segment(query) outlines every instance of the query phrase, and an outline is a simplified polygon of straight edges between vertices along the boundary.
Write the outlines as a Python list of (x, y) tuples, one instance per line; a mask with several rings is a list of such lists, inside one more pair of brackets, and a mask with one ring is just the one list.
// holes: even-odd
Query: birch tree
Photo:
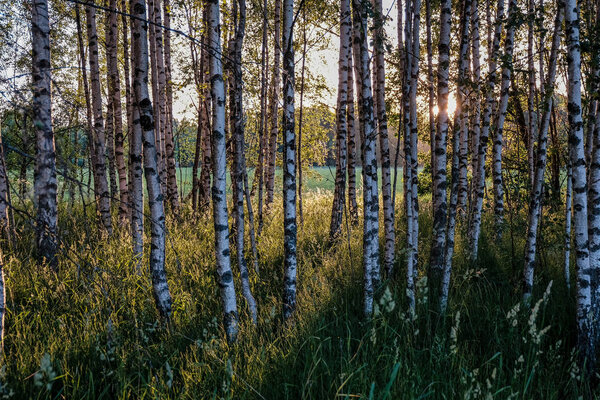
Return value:
[(514, 45), (514, 35), (517, 24), (516, 20), (519, 12), (518, 5), (516, 0), (509, 0), (508, 8), (506, 33), (504, 45), (504, 55), (503, 53), (500, 93), (500, 97), (494, 129), (494, 136), (492, 152), (493, 158), (492, 168), (494, 195), (494, 211), (497, 235), (501, 236), (502, 232), (504, 205), (504, 190), (502, 174), (502, 162), (503, 134), (504, 124), (507, 112), (512, 70), (512, 61)]
[(370, 317), (373, 311), (373, 295), (375, 288), (379, 285), (380, 277), (379, 243), (378, 244), (379, 230), (378, 210), (379, 212), (377, 178), (376, 139), (377, 134), (375, 126), (373, 103), (370, 74), (370, 60), (367, 33), (367, 6), (363, 0), (352, 0), (353, 14), (354, 43), (358, 49), (355, 59), (359, 72), (356, 79), (360, 80), (359, 112), (361, 135), (364, 139), (362, 143), (363, 165), (363, 251), (364, 273), (364, 296), (363, 311), (366, 317)]
[[(36, 157), (34, 181), (34, 192), (37, 208), (36, 233), (36, 239), (38, 254), (42, 263), (46, 263), (52, 268), (56, 270), (58, 266), (57, 251), (57, 195), (56, 158), (54, 136), (52, 121), (51, 70), (50, 45), (49, 40), (50, 31), (47, 0), (35, 0), (31, 6), (32, 28), (32, 71), (33, 93), (33, 123), (36, 134)], [(2, 279), (1, 298), (4, 298), (4, 287)], [(4, 308), (2, 303), (2, 318)], [(0, 270), (0, 279), (3, 276)]]
[(383, 265), (389, 277), (392, 273), (395, 259), (395, 245), (394, 212), (392, 205), (389, 142), (388, 134), (385, 95), (385, 80), (384, 39), (385, 35), (384, 28), (383, 9), (381, 0), (373, 0), (374, 24), (373, 36), (374, 50), (374, 66), (375, 96), (374, 100), (380, 149), (382, 185), (381, 189), (383, 202), (384, 232), (384, 250)]
[(271, 125), (268, 149), (266, 177), (266, 192), (265, 207), (269, 209), (273, 201), (273, 196), (275, 176), (277, 142), (278, 130), (278, 109), (280, 89), (281, 49), (281, 45), (280, 41), (281, 35), (281, 0), (275, 0), (274, 31), (274, 60), (272, 80), (271, 84), (270, 111)]
[(94, 120), (94, 147), (95, 151), (94, 162), (94, 167), (95, 171), (94, 178), (94, 188), (98, 201), (98, 205), (102, 223), (106, 231), (110, 236), (112, 233), (112, 225), (110, 207), (110, 196), (106, 173), (105, 152), (106, 154), (104, 124), (102, 109), (102, 103), (100, 77), (98, 57), (98, 41), (96, 25), (96, 9), (92, 6), (86, 6), (87, 31), (89, 55), (89, 63), (91, 82), (91, 91), (92, 105)]
[(462, 0), (462, 14), (460, 26), (460, 44), (458, 62), (458, 75), (455, 118), (455, 127), (453, 131), (452, 146), (452, 165), (450, 198), (448, 214), (447, 233), (445, 246), (444, 265), (439, 302), (440, 313), (444, 313), (447, 305), (454, 249), (457, 209), (460, 205), (459, 201), (462, 169), (466, 169), (466, 163), (461, 160), (463, 156), (461, 146), (467, 130), (467, 112), (466, 108), (468, 71), (469, 27), (471, 11), (471, 0)]
[(591, 320), (592, 284), (588, 243), (588, 233), (587, 216), (588, 212), (587, 195), (587, 184), (581, 101), (581, 62), (579, 20), (579, 11), (576, 0), (565, 0), (565, 37), (567, 48), (567, 65), (568, 79), (567, 92), (568, 102), (569, 146), (570, 160), (572, 167), (573, 204), (573, 227), (575, 239), (576, 264), (577, 276), (576, 314), (577, 330), (577, 341), (581, 359), (595, 365), (595, 344)]
[(151, 241), (150, 260), (150, 268), (154, 299), (160, 315), (166, 320), (170, 321), (172, 302), (165, 270), (165, 218), (163, 200), (158, 173), (155, 135), (152, 103), (149, 97), (148, 86), (148, 41), (147, 36), (148, 26), (146, 12), (146, 7), (143, 0), (130, 0), (130, 9), (134, 19), (132, 26), (132, 49), (135, 68), (133, 79), (133, 86), (135, 95), (133, 135), (137, 135), (136, 144), (142, 140), (144, 169), (150, 210)]
[(338, 91), (336, 117), (336, 129), (337, 133), (336, 140), (337, 150), (335, 184), (329, 237), (334, 240), (341, 232), (343, 214), (346, 200), (345, 191), (346, 187), (347, 153), (347, 133), (348, 129), (347, 119), (348, 95), (347, 91), (348, 87), (348, 66), (350, 50), (351, 16), (350, 5), (349, 0), (340, 0), (340, 40), (338, 70)]
[[(554, 88), (556, 81), (556, 67), (560, 42), (560, 34), (563, 21), (563, 17), (562, 2), (561, 2), (555, 19), (554, 30), (548, 70), (548, 75), (545, 81), (545, 85), (543, 97), (543, 112), (539, 127), (539, 135), (537, 151), (535, 155), (535, 167), (529, 208), (528, 223), (528, 230), (525, 248), (525, 259), (524, 274), (523, 297), (526, 302), (528, 302), (532, 292), (537, 242), (537, 232), (541, 214), (544, 177), (546, 165), (547, 155), (548, 132), (553, 101), (554, 92)], [(529, 118), (532, 119), (531, 113)]]
[(219, 0), (207, 2), (208, 32), (210, 74), (212, 106), (212, 155), (213, 177), (212, 193), (215, 240), (215, 248), (217, 268), (217, 280), (220, 288), (224, 315), (224, 324), (227, 337), (230, 342), (235, 341), (238, 329), (238, 317), (235, 291), (230, 257), (228, 215), (226, 193), (226, 157), (225, 134), (225, 90), (222, 72), (221, 45), (220, 35), (221, 31)]
[(478, 255), (479, 241), (481, 233), (481, 215), (482, 211), (485, 187), (485, 167), (492, 113), (494, 102), (494, 98), (497, 76), (497, 61), (499, 56), (500, 40), (502, 32), (502, 23), (504, 12), (504, 0), (498, 0), (496, 7), (496, 20), (493, 37), (493, 41), (490, 41), (490, 56), (488, 59), (488, 78), (485, 87), (485, 92), (486, 100), (481, 122), (481, 130), (478, 144), (477, 165), (477, 169), (473, 174), (474, 198), (469, 228), (470, 255), (472, 260), (476, 260)]
[[(119, 202), (118, 206), (119, 212), (119, 217), (121, 221), (127, 220), (128, 212), (128, 200), (127, 169), (125, 163), (123, 146), (124, 146), (121, 97), (121, 86), (118, 65), (118, 35), (117, 16), (116, 12), (108, 12), (107, 24), (106, 54), (108, 78), (108, 94), (109, 98), (108, 107), (112, 112), (114, 136), (114, 161), (117, 169), (119, 189)], [(116, 0), (109, 0), (109, 7), (112, 11), (117, 9), (117, 4)]]
[(294, 0), (283, 0), (283, 24), (282, 28), (283, 68), (283, 109), (282, 130), (284, 149), (283, 180), (284, 236), (284, 274), (283, 313), (284, 319), (290, 319), (296, 307), (297, 245), (296, 198), (296, 151), (294, 110), (294, 43), (293, 39), (294, 5)]
[(238, 267), (240, 271), (242, 292), (246, 300), (253, 322), (257, 324), (257, 306), (250, 287), (247, 264), (245, 256), (244, 235), (245, 230), (244, 209), (244, 199), (245, 191), (244, 182), (246, 175), (244, 122), (243, 101), (242, 58), (242, 49), (245, 32), (246, 16), (246, 7), (245, 0), (237, 0), (237, 5), (233, 11), (235, 27), (231, 58), (232, 64), (233, 76), (229, 79), (233, 80), (232, 106), (231, 113), (233, 117), (235, 146), (233, 168), (233, 179), (235, 187), (235, 206), (236, 236), (235, 240), (236, 246)]
[(440, 10), (440, 32), (438, 50), (437, 95), (437, 102), (438, 108), (436, 138), (435, 143), (435, 163), (433, 167), (435, 175), (433, 183), (433, 228), (429, 277), (431, 285), (439, 285), (444, 265), (447, 213), (447, 196), (446, 192), (447, 184), (447, 157), (446, 152), (449, 120), (448, 115), (448, 88), (451, 14), (451, 0), (442, 0)]

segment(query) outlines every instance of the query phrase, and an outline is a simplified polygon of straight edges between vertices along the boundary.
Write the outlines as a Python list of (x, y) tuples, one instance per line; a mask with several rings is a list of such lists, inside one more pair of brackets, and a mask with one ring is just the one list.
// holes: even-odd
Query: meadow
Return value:
[[(282, 324), (280, 303), (283, 266), (283, 227), (280, 206), (267, 216), (259, 242), (259, 271), (251, 271), (250, 278), (259, 309), (258, 325), (252, 325), (242, 295), (237, 298), (241, 324), (237, 344), (229, 345), (222, 330), (219, 293), (214, 276), (214, 244), (211, 214), (199, 215), (185, 205), (180, 220), (167, 219), (167, 275), (174, 302), (172, 325), (162, 326), (152, 300), (149, 271), (136, 272), (130, 256), (130, 238), (125, 225), (110, 239), (99, 237), (94, 213), (79, 206), (60, 209), (61, 256), (58, 274), (38, 266), (33, 257), (34, 237), (26, 218), (17, 217), (17, 239), (8, 244), (4, 256), (8, 306), (0, 394), (2, 398), (36, 398), (285, 399), (451, 399), (458, 398), (543, 399), (588, 398), (596, 395), (577, 367), (575, 347), (574, 299), (568, 292), (562, 273), (562, 223), (559, 210), (546, 216), (552, 223), (542, 224), (542, 243), (531, 312), (520, 306), (520, 283), (527, 215), (523, 209), (510, 215), (511, 226), (501, 243), (490, 239), (493, 221), (485, 219), (479, 263), (468, 263), (463, 250), (465, 234), (463, 225), (458, 229), (457, 252), (448, 312), (441, 316), (429, 309), (426, 274), (430, 243), (421, 239), (416, 317), (409, 316), (404, 294), (403, 216), (397, 211), (398, 250), (395, 276), (379, 288), (374, 319), (366, 322), (362, 317), (362, 229), (345, 222), (343, 235), (336, 243), (329, 242), (328, 231), (332, 194), (310, 178), (305, 195), (304, 222), (299, 228), (298, 312), (290, 323)], [(422, 239), (431, 237), (430, 198), (422, 196), (420, 222)]]

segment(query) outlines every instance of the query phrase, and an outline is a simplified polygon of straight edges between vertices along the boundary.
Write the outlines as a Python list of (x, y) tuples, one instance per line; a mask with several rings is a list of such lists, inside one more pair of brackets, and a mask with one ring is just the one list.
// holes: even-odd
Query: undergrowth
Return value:
[(587, 397), (594, 393), (576, 366), (573, 292), (569, 294), (562, 276), (562, 223), (542, 227), (539, 264), (537, 268), (534, 297), (529, 310), (520, 304), (520, 283), (526, 213), (516, 210), (501, 242), (493, 241), (492, 220), (485, 220), (479, 260), (475, 265), (464, 258), (464, 227), (459, 227), (448, 313), (442, 316), (430, 310), (426, 278), (431, 222), (428, 200), (424, 197), (420, 217), (421, 238), (417, 309), (415, 317), (406, 314), (402, 215), (397, 213), (398, 244), (396, 274), (377, 291), (375, 316), (370, 322), (362, 318), (362, 228), (344, 223), (344, 233), (336, 244), (328, 241), (331, 194), (317, 191), (304, 195), (304, 224), (299, 227), (298, 307), (293, 321), (283, 325), (281, 318), (281, 295), (283, 271), (283, 236), (282, 213), (276, 206), (267, 218), (259, 243), (260, 270), (251, 272), (251, 282), (259, 308), (259, 325), (252, 326), (242, 295), (237, 298), (241, 324), (237, 344), (227, 345), (221, 322), (219, 291), (214, 276), (214, 244), (211, 215), (196, 215), (184, 208), (180, 220), (168, 219), (167, 260), (168, 283), (174, 300), (172, 325), (162, 326), (154, 307), (148, 270), (137, 272), (131, 260), (131, 243), (125, 223), (108, 239), (100, 237), (92, 210), (64, 209), (60, 213), (61, 255), (58, 275), (35, 263), (33, 231), (24, 218), (17, 217), (17, 238), (4, 249), (8, 310), (0, 398), (93, 398), (320, 399), (325, 398), (404, 399), (478, 399), (555, 399)]

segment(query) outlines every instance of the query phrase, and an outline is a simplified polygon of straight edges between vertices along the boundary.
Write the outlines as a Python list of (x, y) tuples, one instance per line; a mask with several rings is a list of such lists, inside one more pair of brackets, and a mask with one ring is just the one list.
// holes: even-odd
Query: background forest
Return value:
[(600, 3), (592, 0), (221, 0), (0, 0), (0, 398), (209, 398), (214, 399), (599, 398), (600, 295)]

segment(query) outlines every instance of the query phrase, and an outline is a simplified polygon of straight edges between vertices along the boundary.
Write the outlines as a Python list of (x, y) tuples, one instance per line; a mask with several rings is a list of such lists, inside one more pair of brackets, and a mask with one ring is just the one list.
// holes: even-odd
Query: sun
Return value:
[[(450, 94), (449, 93), (448, 100), (448, 104), (447, 106), (448, 114), (453, 116), (456, 110), (457, 105), (456, 104), (456, 100), (454, 96)], [(438, 115), (439, 109), (437, 105), (435, 105), (433, 109), (434, 115)]]

